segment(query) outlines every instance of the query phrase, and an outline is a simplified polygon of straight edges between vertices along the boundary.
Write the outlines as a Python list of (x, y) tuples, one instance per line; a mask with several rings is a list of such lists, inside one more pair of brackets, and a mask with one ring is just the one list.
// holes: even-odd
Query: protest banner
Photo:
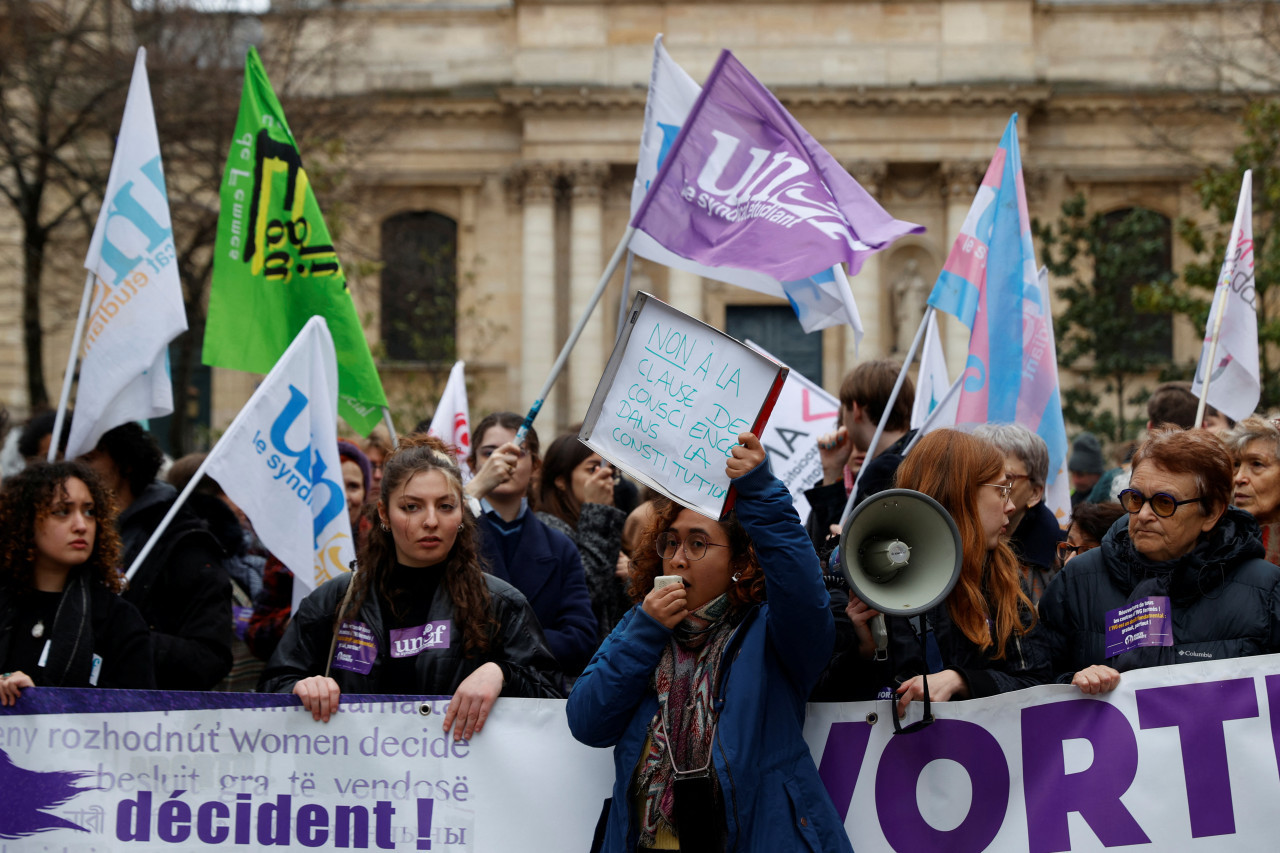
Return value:
[(366, 436), (382, 418), (387, 402), (340, 262), (282, 108), (273, 91), (256, 49), (250, 46), (246, 57), (244, 85), (231, 148), (220, 190), (220, 207), (203, 354), (206, 365), (266, 374), (309, 319), (317, 315), (325, 317), (336, 347), (339, 375), (339, 411), (345, 421)]
[[(794, 370), (789, 370), (769, 420), (759, 438), (768, 455), (773, 472), (787, 487), (802, 524), (807, 520), (811, 508), (803, 492), (822, 481), (823, 473), (817, 443), (819, 436), (838, 427), (839, 401), (822, 388)], [(747, 340), (746, 345), (780, 364), (778, 359), (754, 342)]]
[[(349, 848), (549, 853), (586, 849), (614, 776), (612, 750), (589, 748), (571, 739), (562, 701), (499, 698), (481, 736), (457, 744), (440, 731), (445, 700), (439, 698), (346, 696), (329, 724), (316, 723), (293, 696), (29, 688), (15, 706), (0, 709), (0, 853), (22, 850), (90, 851)], [(1128, 671), (1114, 693), (1088, 698), (1069, 685), (1044, 686), (978, 700), (933, 704), (936, 722), (918, 732), (894, 736), (886, 702), (809, 704), (804, 737), (858, 853), (1038, 853), (1111, 850), (1261, 853), (1275, 849), (1275, 803), (1280, 796), (1280, 655)]]
[(671, 499), (712, 518), (719, 518), (732, 506), (725, 463), (741, 432), (761, 433), (789, 370), (710, 326), (680, 312), (646, 293), (639, 293), (589, 407), (580, 435), (581, 440), (608, 461)]

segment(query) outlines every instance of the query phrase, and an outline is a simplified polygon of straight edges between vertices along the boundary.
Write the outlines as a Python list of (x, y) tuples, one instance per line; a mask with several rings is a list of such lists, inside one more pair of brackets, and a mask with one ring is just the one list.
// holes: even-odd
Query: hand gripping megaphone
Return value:
[[(907, 489), (890, 489), (868, 497), (850, 515), (843, 527), (839, 542), (838, 564), (853, 593), (870, 606), (884, 614), (907, 616), (923, 613), (943, 601), (958, 581), (962, 563), (962, 547), (958, 529), (951, 515), (934, 499), (920, 492)], [(887, 654), (887, 631), (882, 617), (876, 617), (871, 627), (877, 646), (876, 660), (884, 660)]]

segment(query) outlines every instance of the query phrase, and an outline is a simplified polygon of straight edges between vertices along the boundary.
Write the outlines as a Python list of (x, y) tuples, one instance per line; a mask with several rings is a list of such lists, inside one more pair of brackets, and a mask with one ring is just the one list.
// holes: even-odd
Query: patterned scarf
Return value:
[[(674, 811), (673, 762), (684, 772), (705, 767), (710, 759), (715, 722), (713, 692), (718, 680), (723, 653), (736, 627), (745, 614), (745, 609), (732, 610), (727, 592), (701, 607), (674, 629), (672, 642), (664, 649), (651, 683), (658, 695), (660, 709), (648, 726), (649, 752), (642, 758), (636, 779), (636, 793), (644, 793), (644, 807), (640, 823), (640, 845), (653, 844), (660, 823), (675, 833)], [(671, 732), (662, 724), (664, 707)]]

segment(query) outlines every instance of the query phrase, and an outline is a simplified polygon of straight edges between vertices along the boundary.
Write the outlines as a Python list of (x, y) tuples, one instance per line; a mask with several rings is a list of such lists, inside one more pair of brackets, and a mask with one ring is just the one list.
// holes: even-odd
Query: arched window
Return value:
[(457, 275), (457, 223), (449, 217), (431, 211), (415, 211), (392, 216), (381, 224), (381, 240), (383, 268), (381, 274), (381, 335), (387, 359), (395, 361), (452, 362), (456, 357)]
[(1133, 305), (1133, 288), (1147, 284), (1172, 280), (1172, 229), (1170, 219), (1156, 212), (1139, 206), (1114, 211), (1104, 215), (1100, 250), (1095, 256), (1095, 275), (1110, 277), (1117, 315), (1127, 319), (1135, 333), (1117, 342), (1123, 351), (1139, 345), (1147, 352), (1165, 359), (1172, 359), (1172, 316), (1168, 313), (1140, 313)]

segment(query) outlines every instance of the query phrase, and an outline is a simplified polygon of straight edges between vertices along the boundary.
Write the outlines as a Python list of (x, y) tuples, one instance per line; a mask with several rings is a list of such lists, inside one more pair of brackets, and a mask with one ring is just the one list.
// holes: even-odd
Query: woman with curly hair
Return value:
[(738, 498), (732, 515), (719, 522), (662, 499), (634, 557), (631, 596), (638, 603), (613, 630), (576, 683), (567, 703), (568, 724), (576, 739), (593, 747), (614, 747), (615, 782), (601, 849), (608, 851), (652, 849), (775, 851), (783, 850), (851, 851), (848, 836), (827, 794), (802, 735), (806, 699), (830, 654), (835, 631), (817, 557), (784, 485), (770, 472), (758, 437), (743, 432), (726, 465)]
[(895, 486), (920, 492), (936, 499), (955, 521), (963, 548), (960, 578), (944, 602), (927, 611), (923, 654), (916, 624), (919, 617), (887, 617), (890, 640), (889, 667), (873, 662), (875, 647), (868, 624), (878, 612), (851, 593), (846, 611), (853, 624), (858, 644), (835, 658), (823, 681), (821, 696), (825, 699), (872, 698), (882, 686), (892, 685), (898, 694), (898, 714), (902, 717), (911, 701), (923, 698), (923, 675), (927, 673), (931, 702), (983, 697), (1044, 683), (1052, 677), (1047, 647), (1036, 623), (1035, 609), (1022, 587), (1019, 562), (1007, 543), (1009, 517), (1014, 510), (1004, 456), (991, 442), (956, 430), (944, 429), (928, 433), (906, 457), (896, 473)]
[(137, 609), (117, 595), (125, 585), (116, 567), (121, 546), (114, 526), (114, 509), (108, 492), (94, 472), (78, 462), (38, 463), (5, 480), (0, 496), (0, 691), (0, 704), (13, 705), (25, 687), (43, 686), (153, 689), (155, 685), (149, 629)]
[(444, 730), (463, 740), (480, 731), (497, 696), (558, 697), (542, 673), (556, 668), (536, 619), (523, 596), (509, 584), (482, 571), (475, 518), (466, 509), (459, 470), (452, 449), (433, 436), (410, 435), (386, 457), (377, 505), (378, 521), (358, 550), (358, 570), (332, 579), (304, 598), (262, 675), (262, 692), (293, 692), (317, 720), (327, 721), (338, 705), (340, 694), (453, 695), (444, 718)]

